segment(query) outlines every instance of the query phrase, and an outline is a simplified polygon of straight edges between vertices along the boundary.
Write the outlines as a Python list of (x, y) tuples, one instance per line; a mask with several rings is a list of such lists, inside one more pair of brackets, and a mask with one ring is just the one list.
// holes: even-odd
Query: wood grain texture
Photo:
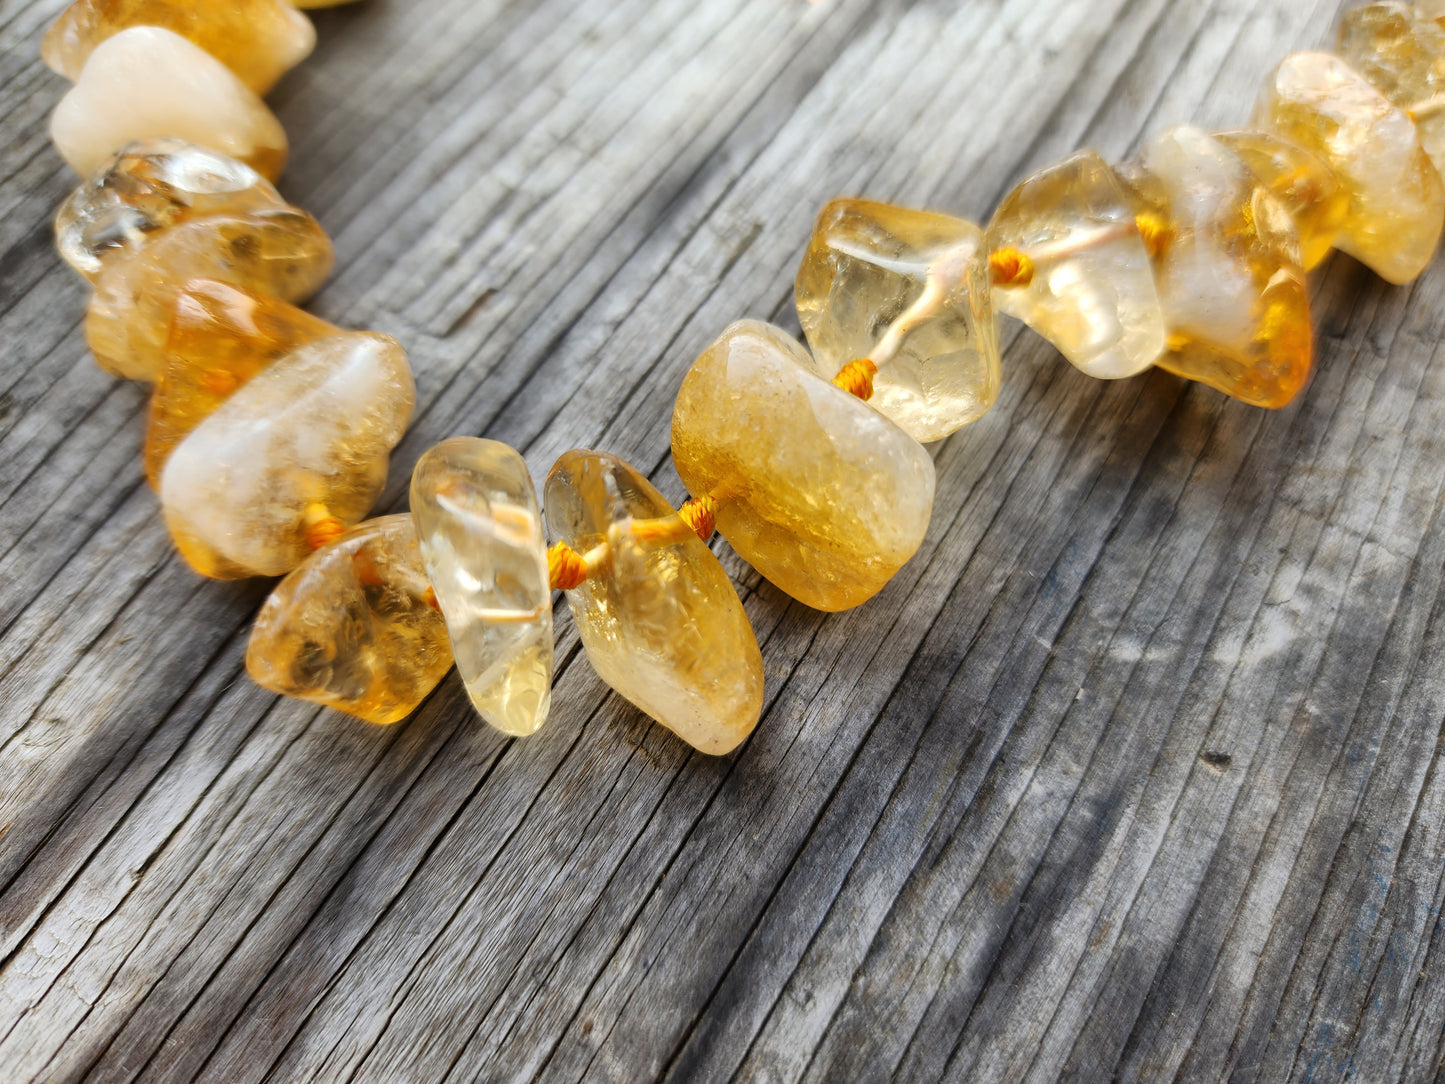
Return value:
[[(261, 692), (244, 678), (244, 636), (268, 585), (200, 583), (172, 553), (139, 464), (146, 394), (98, 371), (78, 334), (86, 291), (52, 253), (49, 217), (74, 182), (44, 136), (63, 83), (37, 62), (38, 39), (63, 0), (0, 0), (0, 1081), (934, 1080), (1430, 1081), (1445, 1051), (1445, 779), (1440, 752), (1445, 703), (1445, 259), (1409, 288), (1389, 288), (1342, 256), (1317, 273), (1318, 373), (1295, 406), (1265, 413), (1159, 372), (1113, 384), (1082, 377), (1035, 336), (1012, 327), (998, 409), (935, 449), (939, 500), (925, 546), (882, 595), (858, 611), (825, 617), (789, 601), (718, 544), (764, 646), (769, 702), (757, 733), (729, 758), (700, 758), (604, 689), (559, 604), (559, 671), (552, 723), (533, 740), (507, 741), (476, 723), (454, 676), (407, 723), (385, 730)], [(420, 403), (381, 509), (402, 510), (409, 468), (430, 443), (463, 432), (518, 445), (537, 477), (568, 447), (601, 447), (630, 459), (681, 500), (667, 452), (670, 403), (691, 358), (731, 319), (756, 315), (795, 327), (790, 282), (817, 207), (844, 192), (982, 217), (1022, 175), (1085, 144), (1117, 157), (1164, 124), (1242, 122), (1261, 78), (1286, 51), (1329, 41), (1339, 0), (372, 0), (317, 14), (319, 50), (272, 95), (296, 151), (282, 187), (337, 238), (339, 271), (312, 307), (328, 320), (395, 333), (412, 352)]]

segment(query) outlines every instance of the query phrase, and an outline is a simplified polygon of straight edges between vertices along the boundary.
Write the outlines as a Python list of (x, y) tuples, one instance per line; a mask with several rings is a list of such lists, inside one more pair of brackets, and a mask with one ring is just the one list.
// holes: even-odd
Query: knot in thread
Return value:
[(872, 359), (867, 357), (853, 360), (837, 372), (832, 382), (837, 386), (862, 400), (869, 400), (874, 395), (874, 378), (878, 371), (878, 366)]
[(437, 597), (433, 587), (428, 585), (424, 595), (424, 601), (427, 606), (436, 611), (440, 612), (441, 608)]
[(1016, 248), (1009, 246), (990, 253), (989, 260), (991, 280), (993, 285), (1003, 287), (1026, 287), (1032, 282), (1035, 272), (1035, 266), (1032, 260), (1027, 254)]
[(589, 573), (587, 564), (584, 558), (564, 542), (557, 542), (547, 550), (548, 569), (550, 588), (564, 591), (576, 588), (587, 580)]
[(709, 541), (715, 529), (717, 502), (710, 494), (692, 498), (678, 508), (678, 515), (698, 536), (705, 543)]
[(1158, 260), (1167, 250), (1171, 238), (1169, 226), (1160, 215), (1150, 212), (1146, 212), (1136, 216), (1136, 224), (1147, 252), (1151, 259)]
[(315, 503), (308, 506), (303, 519), (305, 543), (308, 549), (314, 552), (333, 542), (347, 531), (346, 524), (331, 514), (324, 504)]

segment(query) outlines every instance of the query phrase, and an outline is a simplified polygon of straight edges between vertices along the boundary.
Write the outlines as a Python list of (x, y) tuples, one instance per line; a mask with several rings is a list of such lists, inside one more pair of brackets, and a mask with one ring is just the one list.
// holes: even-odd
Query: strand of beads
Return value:
[[(694, 499), (675, 510), (637, 471), (604, 452), (568, 452), (550, 471), (544, 513), (521, 455), (498, 442), (454, 437), (425, 453), (411, 478), (411, 514), (365, 520), (414, 407), (406, 354), (386, 335), (344, 331), (296, 308), (330, 272), (332, 247), (311, 216), (284, 203), (271, 184), (287, 152), (284, 134), (257, 97), (315, 44), (309, 21), (279, 0), (248, 0), (215, 13), (177, 0), (79, 0), (46, 36), (46, 60), (77, 83), (55, 113), (55, 139), (72, 165), (100, 170), (69, 199), (56, 221), (61, 254), (96, 287), (85, 330), (102, 367), (155, 384), (144, 460), (178, 549), (199, 572), (214, 577), (285, 575), (255, 622), (246, 665), (259, 684), (387, 724), (409, 715), (455, 662), (478, 713), (506, 734), (529, 735), (547, 719), (553, 668), (551, 589), (564, 589), (589, 660), (606, 683), (701, 751), (727, 753), (754, 729), (763, 701), (762, 657), (738, 597), (706, 542), (715, 527), (771, 582), (811, 607), (839, 611), (871, 599), (919, 548), (931, 515), (935, 472), (924, 447), (986, 414), (998, 395), (1001, 369), (996, 309), (1024, 320), (1086, 374), (1114, 380), (1158, 366), (1259, 406), (1283, 407), (1307, 382), (1313, 357), (1305, 273), (1338, 246), (1395, 283), (1418, 276), (1431, 258), (1444, 222), (1445, 8), (1374, 2), (1345, 16), (1336, 55), (1309, 52), (1286, 58), (1267, 84), (1249, 130), (1211, 134), (1185, 125), (1162, 133), (1117, 167), (1086, 150), (1023, 181), (983, 227), (947, 215), (842, 199), (822, 209), (796, 282), (798, 313), (813, 354), (781, 330), (753, 320), (733, 324), (697, 359), (680, 388), (671, 429), (674, 460)], [(139, 69), (179, 94), (154, 95)]]

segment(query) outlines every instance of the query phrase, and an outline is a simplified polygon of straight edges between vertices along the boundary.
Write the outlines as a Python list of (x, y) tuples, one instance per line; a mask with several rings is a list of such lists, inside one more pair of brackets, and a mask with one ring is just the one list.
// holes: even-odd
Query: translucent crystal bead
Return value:
[(365, 517), (385, 483), (389, 453), (403, 435), (414, 405), (414, 387), (403, 349), (392, 337), (373, 333), (346, 333), (304, 345), (250, 380), (174, 448), (161, 474), (160, 494), (167, 524), (178, 548), (197, 571), (215, 578), (282, 574), (299, 565), (309, 552), (308, 529), (315, 520), (331, 517), (350, 527)]
[(226, 65), (239, 79), (258, 94), (265, 94), (289, 70), (311, 53), (317, 36), (308, 18), (282, 0), (229, 0), (225, 3), (199, 3), (194, 0), (77, 0), (61, 15), (43, 38), (41, 53), (44, 62), (57, 73), (75, 82), (95, 47), (120, 31), (136, 26), (162, 27), (186, 38)]
[(1156, 277), (1169, 331), (1170, 350), (1157, 362), (1161, 367), (1257, 406), (1280, 407), (1288, 403), (1307, 382), (1312, 361), (1312, 338), (1306, 285), (1300, 262), (1300, 246), (1289, 213), (1231, 150), (1199, 129), (1180, 125), (1148, 141), (1135, 162), (1122, 167), (1169, 229), (1156, 265)]
[(589, 659), (602, 680), (628, 700), (703, 753), (722, 755), (732, 750), (751, 733), (760, 716), (763, 698), (763, 664), (752, 628), (733, 587), (716, 558), (649, 482), (624, 462), (608, 454), (577, 451), (563, 455), (547, 477), (544, 506), (551, 536), (587, 556), (591, 577), (565, 594)]
[(403, 514), (368, 520), (309, 557), (277, 586), (261, 609), (252, 630), (246, 655), (247, 670), (254, 681), (270, 691), (330, 706), (378, 724), (391, 724), (408, 716), (443, 678), (452, 664), (444, 621), (431, 602), (411, 517)]
[(58, 105), (51, 119), (50, 133), (63, 158), (82, 176), (90, 176), (122, 147), (138, 139), (169, 135), (205, 146), (242, 161), (272, 181), (280, 174), (287, 155), (287, 140), (278, 121), (256, 94), (210, 54), (171, 31), (156, 27), (140, 26), (121, 31), (95, 47), (76, 83)]
[(1445, 173), (1445, 27), (1403, 2), (1377, 2), (1347, 11), (1340, 22), (1337, 52), (1347, 63), (1415, 121), (1422, 147), (1438, 170)]
[(355, 0), (290, 0), (297, 7), (303, 9), (315, 9), (332, 7), (353, 2)]
[(1417, 0), (1412, 6), (1422, 14), (1439, 22), (1445, 23), (1445, 0)]
[(1300, 240), (1303, 268), (1308, 271), (1322, 262), (1333, 247), (1348, 209), (1349, 195), (1337, 174), (1316, 154), (1291, 141), (1267, 132), (1239, 130), (1214, 134), (1214, 138), (1237, 154), (1255, 176), (1290, 212)]
[(177, 294), (164, 363), (152, 395), (144, 455), (146, 474), (152, 485), (158, 487), (162, 469), (173, 447), (255, 375), (306, 343), (342, 333), (340, 328), (275, 298), (211, 280), (191, 280)]
[(553, 669), (553, 625), (545, 539), (535, 490), (523, 458), (506, 444), (462, 436), (441, 442), (422, 456), (411, 478), (411, 507), (425, 565), (446, 622), (456, 662), (474, 706), (491, 725), (509, 735), (527, 735), (537, 730), (547, 718)]
[(997, 399), (1000, 377), (998, 338), (981, 229), (972, 223), (944, 215), (858, 200), (842, 199), (829, 202), (820, 213), (794, 286), (799, 316), (818, 369), (829, 379), (855, 359), (870, 357), (879, 367), (870, 404), (919, 441), (937, 441), (986, 413)]
[(1350, 204), (1336, 244), (1388, 281), (1401, 284), (1415, 278), (1430, 262), (1445, 222), (1445, 184), (1421, 146), (1414, 121), (1340, 58), (1324, 53), (1301, 53), (1287, 57), (1269, 80), (1254, 113), (1254, 126), (1268, 129), (1320, 155), (1340, 177), (1349, 192)]
[(63, 260), (92, 282), (111, 258), (139, 248), (164, 228), (215, 213), (239, 214), (257, 210), (285, 208), (285, 202), (272, 185), (244, 163), (186, 141), (162, 138), (138, 141), (129, 145), (71, 194), (61, 208), (55, 222), (57, 248)]
[(1165, 349), (1165, 328), (1147, 250), (1136, 220), (1141, 208), (1106, 163), (1093, 151), (1083, 151), (1026, 179), (1002, 202), (986, 231), (990, 253), (1016, 252), (1026, 259), (1029, 273), (994, 286), (994, 304), (1050, 340), (1068, 360), (1092, 377), (1124, 378), (1148, 369)]
[(239, 215), (215, 215), (179, 224), (158, 233), (145, 246), (108, 256), (102, 273), (96, 278), (85, 327), (87, 339), (101, 367), (128, 379), (154, 380), (160, 373), (178, 289), (196, 277), (221, 281), (293, 302), (303, 301), (321, 286), (334, 263), (333, 247), (314, 217), (291, 207)]
[(809, 606), (828, 611), (844, 610), (870, 599), (914, 554), (924, 538), (932, 507), (936, 474), (927, 452), (901, 429), (851, 395), (818, 376), (802, 346), (778, 329), (755, 320), (733, 323), (696, 361), (683, 382), (673, 413), (672, 448), (677, 470), (692, 494), (710, 494), (717, 502), (716, 526), (738, 553), (772, 583)]

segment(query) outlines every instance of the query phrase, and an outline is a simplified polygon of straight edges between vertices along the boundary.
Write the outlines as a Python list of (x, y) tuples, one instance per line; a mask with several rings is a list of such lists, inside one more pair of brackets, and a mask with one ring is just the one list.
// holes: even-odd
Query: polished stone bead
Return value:
[(711, 495), (717, 502), (716, 526), (737, 552), (773, 584), (809, 606), (834, 612), (858, 605), (877, 593), (919, 548), (928, 526), (936, 481), (933, 464), (925, 449), (894, 424), (816, 373), (806, 352), (789, 335), (767, 324), (750, 320), (734, 323), (698, 358), (684, 380), (673, 411), (672, 448), (678, 473), (693, 495)]
[(268, 92), (287, 71), (310, 55), (317, 39), (311, 21), (284, 0), (228, 0), (224, 3), (202, 3), (195, 0), (78, 0), (66, 10), (43, 37), (41, 56), (49, 68), (75, 82), (97, 45), (131, 26), (163, 27), (187, 39), (226, 65), (238, 78), (259, 95)]
[(1336, 171), (1349, 192), (1350, 203), (1336, 244), (1390, 282), (1405, 283), (1419, 275), (1431, 260), (1445, 223), (1445, 184), (1423, 149), (1413, 120), (1337, 56), (1321, 53), (1299, 53), (1286, 58), (1268, 81), (1255, 112), (1253, 125), (1274, 132), (1318, 154)]
[(244, 162), (272, 181), (280, 174), (287, 155), (287, 139), (277, 119), (254, 92), (207, 52), (171, 31), (156, 27), (140, 26), (121, 31), (95, 47), (77, 82), (57, 105), (51, 120), (50, 133), (63, 158), (82, 176), (90, 176), (126, 144), (148, 137), (170, 136), (197, 143)]
[(533, 733), (545, 722), (549, 709), (553, 662), (553, 625), (545, 539), (536, 492), (522, 456), (504, 443), (460, 436), (441, 442), (422, 456), (413, 473), (410, 492), (411, 508), (426, 568), (446, 622), (458, 668), (475, 708), (490, 724), (505, 733), (520, 736)]
[(255, 375), (309, 342), (342, 333), (340, 328), (275, 298), (211, 280), (191, 280), (177, 294), (164, 362), (151, 398), (144, 456), (146, 476), (158, 488), (161, 471), (173, 447)]
[(763, 699), (763, 667), (756, 638), (732, 584), (714, 555), (647, 480), (618, 458), (602, 453), (576, 451), (562, 455), (547, 478), (544, 505), (551, 536), (589, 558), (590, 577), (565, 594), (588, 658), (605, 683), (702, 753), (727, 754), (749, 735), (760, 717)]
[(217, 280), (296, 303), (307, 299), (323, 284), (334, 263), (333, 247), (314, 217), (291, 207), (239, 215), (213, 215), (164, 229), (143, 247), (108, 257), (89, 304), (85, 327), (87, 339), (100, 365), (108, 371), (129, 379), (154, 380), (160, 373), (178, 289), (196, 277)]
[(1341, 179), (1322, 158), (1292, 141), (1271, 133), (1251, 130), (1238, 130), (1214, 134), (1214, 138), (1238, 155), (1260, 183), (1274, 195), (1290, 213), (1300, 239), (1303, 268), (1308, 271), (1322, 262), (1334, 246), (1349, 206), (1349, 195)]
[(1135, 161), (1122, 167), (1170, 230), (1156, 263), (1156, 275), (1169, 333), (1170, 350), (1157, 363), (1164, 369), (1209, 385), (1253, 405), (1278, 408), (1289, 403), (1307, 381), (1313, 358), (1308, 294), (1300, 259), (1300, 246), (1289, 213), (1229, 148), (1196, 128), (1179, 125), (1146, 142)]
[(333, 517), (349, 527), (364, 518), (385, 484), (389, 453), (404, 434), (416, 397), (404, 350), (394, 339), (380, 334), (354, 332), (317, 340), (299, 348), (251, 379), (174, 448), (161, 474), (160, 494), (167, 524), (179, 550), (199, 573), (216, 578), (284, 574), (306, 558), (308, 528), (314, 519)]
[(971, 222), (943, 215), (859, 200), (842, 199), (829, 202), (820, 213), (794, 286), (799, 317), (819, 370), (829, 379), (855, 359), (870, 357), (879, 367), (870, 404), (919, 441), (937, 441), (983, 415), (996, 401), (1000, 380), (999, 346), (981, 230)]
[(1412, 6), (1422, 14), (1445, 25), (1445, 0), (1415, 0)]
[(245, 664), (252, 679), (270, 691), (323, 704), (379, 724), (395, 723), (410, 714), (444, 677), (452, 663), (444, 620), (432, 604), (411, 517), (403, 514), (367, 520), (309, 558), (277, 585), (257, 616), (248, 645)]
[(992, 297), (1000, 310), (1019, 319), (1053, 343), (1065, 357), (1086, 374), (1104, 379), (1132, 376), (1150, 367), (1165, 349), (1165, 328), (1148, 253), (1136, 221), (1142, 208), (1102, 158), (1092, 151), (1083, 151), (1026, 179), (1002, 202), (985, 234), (990, 252), (1017, 251), (1027, 259), (1032, 272), (1024, 281), (996, 285)]
[(1392, 1), (1373, 3), (1347, 11), (1341, 21), (1336, 52), (1354, 69), (1414, 120), (1423, 148), (1438, 171), (1445, 172), (1445, 27), (1406, 4)]
[(68, 197), (55, 220), (57, 248), (63, 259), (89, 281), (95, 279), (109, 260), (138, 249), (168, 227), (216, 213), (240, 214), (258, 210), (285, 208), (286, 204), (274, 187), (244, 163), (180, 139), (157, 138), (132, 142)]

